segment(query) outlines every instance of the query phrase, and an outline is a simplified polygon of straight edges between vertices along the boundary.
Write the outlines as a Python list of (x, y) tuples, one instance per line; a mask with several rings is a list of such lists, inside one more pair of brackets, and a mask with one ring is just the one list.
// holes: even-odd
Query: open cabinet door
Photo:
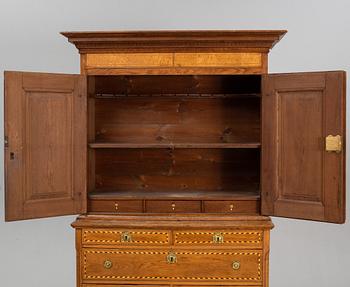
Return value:
[(82, 213), (86, 211), (86, 151), (87, 147), (86, 128), (87, 101), (86, 86), (86, 79), (78, 75), (49, 74), (21, 72), (5, 72), (5, 221)]
[(346, 77), (345, 72), (334, 72), (304, 73), (263, 75), (262, 115), (262, 214), (277, 216), (341, 223), (345, 222), (345, 85)]

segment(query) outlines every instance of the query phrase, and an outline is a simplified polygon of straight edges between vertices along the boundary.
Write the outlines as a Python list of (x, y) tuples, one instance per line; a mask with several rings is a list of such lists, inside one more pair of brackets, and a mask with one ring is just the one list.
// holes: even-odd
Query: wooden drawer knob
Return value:
[(233, 270), (239, 270), (240, 268), (240, 262), (238, 261), (233, 261), (232, 266)]
[(113, 266), (113, 263), (109, 260), (105, 260), (103, 264), (104, 268), (109, 269)]

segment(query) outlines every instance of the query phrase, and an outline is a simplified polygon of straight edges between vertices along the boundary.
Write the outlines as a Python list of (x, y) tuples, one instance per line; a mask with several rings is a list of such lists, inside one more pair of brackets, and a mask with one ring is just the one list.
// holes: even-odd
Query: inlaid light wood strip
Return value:
[(174, 53), (174, 63), (175, 67), (262, 67), (262, 53)]
[(152, 67), (173, 67), (173, 53), (109, 53), (105, 54), (86, 54), (86, 67), (89, 68), (129, 68)]

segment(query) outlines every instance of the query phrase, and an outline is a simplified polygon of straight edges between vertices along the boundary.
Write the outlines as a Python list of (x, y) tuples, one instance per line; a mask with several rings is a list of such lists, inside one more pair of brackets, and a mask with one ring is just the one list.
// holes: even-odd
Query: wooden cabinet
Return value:
[(150, 31), (146, 32), (71, 32), (63, 33), (79, 50), (81, 58), (81, 75), (50, 74), (22, 72), (5, 72), (5, 125), (6, 147), (5, 151), (6, 217), (7, 221), (70, 214), (85, 214), (74, 223), (77, 233), (78, 286), (124, 286), (130, 284), (146, 286), (248, 286), (268, 286), (268, 270), (269, 231), (272, 227), (267, 215), (341, 223), (345, 221), (345, 71), (280, 74), (268, 74), (268, 52), (287, 31)]

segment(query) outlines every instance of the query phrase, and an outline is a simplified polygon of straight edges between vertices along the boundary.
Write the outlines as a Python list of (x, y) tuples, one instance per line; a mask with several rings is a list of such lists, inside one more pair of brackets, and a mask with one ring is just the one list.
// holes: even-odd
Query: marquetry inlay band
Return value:
[[(213, 243), (212, 237), (214, 233), (212, 232), (176, 232), (175, 235), (175, 244), (209, 244)], [(262, 242), (262, 232), (221, 232), (222, 235), (227, 238), (226, 236), (241, 236), (239, 235), (248, 236), (252, 236), (255, 238), (253, 239), (245, 239), (241, 240), (237, 239), (224, 239), (223, 243), (232, 244), (258, 244)], [(195, 236), (202, 235), (208, 235), (208, 240), (199, 240), (183, 239), (179, 239), (180, 236), (187, 236), (189, 235)]]
[[(123, 231), (107, 230), (83, 230), (83, 243), (124, 243), (126, 242), (121, 240), (121, 236), (123, 233)], [(144, 244), (165, 244), (169, 243), (169, 236), (168, 232), (150, 231), (131, 231), (129, 232), (133, 239), (132, 239), (131, 243)], [(113, 236), (110, 238), (94, 238), (93, 235), (104, 235)], [(142, 239), (144, 240), (137, 239), (137, 235), (148, 236), (153, 236), (149, 239)]]
[(117, 254), (127, 255), (129, 254), (136, 255), (140, 254), (145, 255), (167, 255), (169, 252), (161, 251), (122, 251), (90, 250), (84, 250), (83, 256), (84, 258), (83, 262), (84, 264), (83, 271), (84, 279), (118, 279), (122, 280), (125, 279), (129, 280), (132, 279), (139, 280), (143, 279), (150, 280), (224, 280), (226, 281), (230, 280), (241, 281), (257, 281), (261, 280), (261, 253), (257, 252), (212, 252), (182, 251), (180, 252), (176, 251), (176, 255), (224, 255), (233, 256), (237, 255), (244, 256), (257, 256), (257, 277), (240, 277), (230, 276), (222, 277), (208, 276), (204, 277), (194, 276), (144, 276), (122, 275), (92, 275), (87, 272), (87, 264), (88, 266), (87, 254), (104, 254), (108, 255)]

